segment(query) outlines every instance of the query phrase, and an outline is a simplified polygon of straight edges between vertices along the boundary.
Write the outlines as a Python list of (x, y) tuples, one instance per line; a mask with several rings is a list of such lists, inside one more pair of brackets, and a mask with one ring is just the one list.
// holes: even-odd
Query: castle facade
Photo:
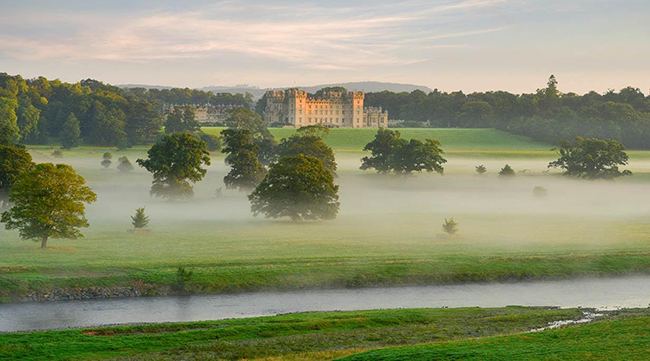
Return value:
[(266, 96), (267, 103), (264, 113), (264, 119), (268, 124), (279, 123), (295, 127), (301, 127), (311, 125), (320, 125), (332, 128), (376, 128), (388, 126), (388, 113), (380, 108), (364, 108), (364, 102), (365, 94), (361, 92), (342, 92), (336, 91), (326, 92), (320, 97), (313, 96), (302, 90), (289, 89), (280, 91), (267, 91)]

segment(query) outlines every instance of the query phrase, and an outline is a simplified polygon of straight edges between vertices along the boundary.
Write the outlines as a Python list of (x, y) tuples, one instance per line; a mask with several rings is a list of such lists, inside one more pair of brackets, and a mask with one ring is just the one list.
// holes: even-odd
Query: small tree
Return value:
[(499, 175), (499, 176), (508, 177), (510, 177), (515, 176), (515, 172), (514, 169), (507, 164), (500, 170)]
[(320, 160), (314, 157), (301, 155), (290, 157), (283, 157), (276, 163), (271, 166), (269, 173), (249, 197), (252, 212), (256, 215), (262, 213), (268, 218), (289, 217), (294, 220), (334, 219), (338, 212), (340, 203), (338, 201), (338, 186), (334, 184), (334, 179), (330, 171), (324, 166)]
[(103, 155), (103, 160), (101, 163), (101, 165), (105, 168), (109, 168), (112, 163), (111, 158), (112, 160), (112, 154), (109, 152), (105, 152)]
[(450, 235), (452, 235), (456, 233), (457, 232), (459, 223), (455, 222), (453, 218), (448, 219), (450, 220), (445, 219), (445, 221), (442, 226), (443, 231)]
[(63, 153), (62, 151), (57, 149), (52, 152), (53, 157), (56, 158), (63, 158)]
[(560, 158), (553, 162), (549, 163), (548, 167), (561, 168), (565, 170), (565, 175), (589, 179), (613, 179), (622, 176), (629, 176), (633, 174), (630, 170), (619, 171), (618, 165), (628, 165), (628, 158), (623, 145), (614, 140), (602, 140), (591, 138), (576, 137), (575, 143), (573, 144), (566, 142), (560, 146), (559, 151)]
[(76, 117), (72, 112), (66, 121), (62, 126), (60, 134), (60, 138), (61, 144), (63, 149), (71, 149), (78, 146), (81, 142), (80, 133), (80, 127), (79, 122)]
[(118, 164), (117, 168), (120, 172), (125, 173), (131, 172), (135, 169), (129, 160), (128, 157), (124, 156), (119, 158), (118, 159)]
[(15, 203), (10, 210), (2, 213), (1, 221), (5, 224), (6, 229), (18, 229), (21, 238), (41, 241), (41, 248), (46, 248), (48, 238), (64, 238), (75, 239), (83, 236), (79, 230), (80, 227), (89, 227), (88, 221), (85, 217), (85, 203), (91, 203), (96, 201), (97, 195), (86, 185), (83, 177), (77, 174), (71, 166), (62, 164), (41, 163), (34, 166), (31, 170), (21, 173), (11, 190), (10, 201)]
[(198, 182), (204, 177), (207, 171), (202, 165), (210, 165), (210, 158), (204, 142), (187, 133), (176, 133), (165, 136), (148, 151), (148, 160), (138, 159), (138, 164), (152, 173), (154, 178), (150, 194), (172, 200), (192, 197), (194, 193), (190, 182)]
[(533, 195), (538, 198), (544, 198), (548, 196), (548, 191), (545, 187), (539, 186), (537, 186), (533, 188)]
[(147, 227), (149, 223), (149, 217), (145, 215), (145, 207), (141, 207), (136, 209), (136, 212), (134, 216), (131, 216), (132, 222), (133, 225), (135, 229), (142, 229), (147, 228)]
[(480, 165), (475, 167), (476, 172), (478, 175), (482, 175), (486, 173), (487, 172), (487, 168), (483, 165)]

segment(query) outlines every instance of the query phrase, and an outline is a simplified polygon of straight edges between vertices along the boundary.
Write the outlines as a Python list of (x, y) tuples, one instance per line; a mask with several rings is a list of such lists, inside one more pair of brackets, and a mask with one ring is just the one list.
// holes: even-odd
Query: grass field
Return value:
[(647, 326), (650, 321), (650, 317), (643, 316), (627, 319), (598, 322), (577, 327), (571, 327), (534, 333), (507, 335), (473, 339), (439, 342), (423, 345), (381, 349), (341, 358), (341, 361), (364, 361), (376, 360), (393, 361), (412, 360), (416, 361), (433, 360), (461, 359), (466, 360), (645, 360), (650, 358), (650, 330)]
[(141, 325), (77, 330), (0, 334), (0, 360), (58, 360), (126, 357), (139, 360), (184, 359), (189, 356), (193, 359), (253, 359), (273, 357), (280, 359), (330, 359), (369, 349), (388, 346), (416, 344), (434, 341), (442, 341), (521, 332), (545, 326), (552, 321), (578, 319), (582, 313), (575, 309), (554, 309), (509, 307), (500, 309), (420, 309), (294, 314), (270, 317), (203, 322)]
[[(436, 139), (442, 142), (444, 149), (454, 152), (477, 151), (503, 151), (510, 150), (540, 152), (548, 152), (551, 147), (546, 144), (534, 142), (527, 138), (510, 134), (492, 129), (466, 129), (444, 128), (407, 128), (398, 130), (402, 137), (407, 139), (414, 138), (423, 140), (429, 138)], [(325, 142), (336, 151), (343, 152), (361, 152), (365, 145), (373, 139), (377, 131), (376, 129), (342, 129), (331, 129), (329, 135), (325, 138)], [(278, 139), (286, 138), (294, 134), (296, 130), (292, 128), (269, 128), (270, 132)], [(219, 134), (224, 128), (215, 128), (207, 127), (202, 130), (210, 134)]]
[[(214, 190), (223, 186), (222, 179), (228, 170), (217, 153), (205, 179), (195, 186), (195, 199), (175, 204), (147, 196), (152, 175), (139, 168), (130, 175), (119, 174), (114, 167), (105, 170), (99, 165), (104, 148), (82, 147), (66, 153), (61, 161), (71, 164), (88, 180), (88, 184), (98, 193), (98, 202), (87, 208), (91, 227), (83, 231), (85, 238), (76, 240), (52, 240), (48, 249), (41, 251), (35, 243), (20, 240), (16, 231), (0, 230), (0, 301), (14, 300), (33, 292), (45, 293), (54, 288), (105, 286), (143, 287), (147, 294), (167, 294), (175, 287), (177, 267), (186, 267), (195, 273), (188, 287), (198, 293), (330, 287), (357, 287), (377, 285), (443, 284), (481, 281), (556, 278), (584, 275), (650, 273), (650, 224), (647, 220), (650, 206), (637, 197), (650, 191), (650, 163), (638, 152), (630, 165), (636, 176), (614, 182), (586, 182), (566, 179), (554, 171), (542, 174), (551, 155), (538, 158), (529, 155), (550, 147), (488, 129), (428, 129), (402, 130), (423, 137), (447, 135), (447, 147), (459, 151), (449, 155), (445, 176), (421, 175), (406, 178), (386, 177), (358, 170), (360, 153), (340, 151), (365, 142), (349, 138), (355, 134), (372, 137), (372, 130), (334, 129), (328, 140), (336, 143), (342, 211), (334, 222), (294, 222), (251, 217), (246, 194), (225, 190), (222, 198), (214, 198)], [(135, 207), (145, 206), (151, 219), (152, 235), (126, 234)], [(507, 162), (517, 170), (531, 169), (506, 182), (494, 175)], [(460, 232), (454, 237), (443, 236), (440, 226), (450, 216), (460, 222)], [(29, 147), (37, 161), (53, 161), (49, 147)], [(114, 157), (128, 155), (132, 161), (145, 155), (145, 147), (114, 153)], [(538, 185), (547, 187), (551, 195), (546, 199), (534, 199), (531, 188)], [(474, 176), (474, 166), (481, 162), (489, 168), (486, 177)], [(481, 153), (487, 149), (494, 152), (491, 156)], [(273, 129), (284, 133), (294, 130)]]
[(269, 317), (203, 322), (137, 325), (86, 329), (0, 334), (0, 360), (66, 360), (89, 359), (142, 360), (212, 359), (283, 360), (331, 360), (341, 357), (345, 360), (403, 360), (468, 359), (473, 360), (536, 359), (646, 359), (650, 354), (649, 309), (638, 309), (606, 312), (590, 324), (535, 332), (526, 331), (546, 327), (550, 322), (580, 319), (586, 310), (508, 307), (495, 309), (468, 308), (450, 309), (417, 309), (293, 314)]

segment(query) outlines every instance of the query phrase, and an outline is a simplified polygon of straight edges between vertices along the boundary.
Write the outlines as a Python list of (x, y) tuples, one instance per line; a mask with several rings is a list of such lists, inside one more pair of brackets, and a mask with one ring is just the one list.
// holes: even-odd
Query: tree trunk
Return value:
[(44, 237), (42, 238), (41, 247), (39, 248), (43, 249), (47, 247), (47, 245), (48, 237)]

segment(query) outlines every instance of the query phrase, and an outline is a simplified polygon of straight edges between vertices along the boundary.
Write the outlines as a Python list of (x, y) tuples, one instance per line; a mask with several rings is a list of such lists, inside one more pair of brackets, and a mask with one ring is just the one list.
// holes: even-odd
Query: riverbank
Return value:
[[(573, 326), (552, 330), (520, 334), (558, 321), (579, 320), (590, 310), (541, 308), (508, 307), (502, 308), (418, 309), (288, 314), (280, 316), (203, 322), (156, 324), (54, 331), (0, 334), (0, 359), (47, 360), (105, 359), (170, 360), (191, 357), (202, 359), (224, 359), (329, 360), (370, 350), (391, 346), (426, 344), (439, 345), (449, 352), (455, 342), (475, 343), (479, 342), (496, 343), (490, 336), (511, 335), (519, 340), (548, 340), (554, 337), (566, 341), (566, 332), (576, 339), (583, 340), (594, 335), (594, 325), (601, 333), (597, 348), (620, 347), (619, 338), (628, 337), (626, 345), (634, 341), (640, 341), (631, 349), (626, 349), (626, 355), (633, 357), (647, 351), (647, 323), (650, 319), (650, 311), (646, 309), (609, 311), (594, 321), (593, 325)], [(565, 344), (553, 350), (569, 357), (572, 349)], [(528, 343), (527, 347), (538, 350), (544, 346), (537, 341)], [(583, 347), (595, 347), (593, 342), (585, 342)]]
[(545, 280), (560, 280), (570, 278), (616, 276), (650, 273), (650, 261), (644, 248), (634, 251), (606, 253), (550, 254), (535, 256), (529, 254), (504, 256), (457, 255), (415, 259), (334, 259), (289, 261), (271, 260), (265, 262), (205, 264), (192, 264), (184, 267), (187, 272), (192, 272), (191, 276), (184, 279), (179, 276), (178, 267), (140, 268), (123, 267), (71, 269), (49, 268), (4, 268), (0, 274), (0, 302), (31, 302), (193, 294), (222, 294), (267, 291), (286, 291), (349, 288), (449, 285), (459, 284)]
[(573, 308), (579, 307), (604, 309), (645, 308), (650, 300), (650, 278), (646, 276), (576, 279), (556, 281), (537, 281), (436, 286), (314, 290), (207, 295), (128, 298), (4, 304), (0, 305), (0, 332), (7, 332), (91, 327), (135, 323), (187, 322), (252, 317), (305, 312), (349, 311), (390, 309), (479, 307), (486, 308), (505, 307), (509, 305)]
[(638, 314), (638, 310), (632, 310), (630, 314), (594, 322), (589, 324), (540, 332), (493, 336), (489, 337), (428, 343), (423, 345), (396, 347), (373, 350), (341, 358), (340, 361), (369, 361), (373, 360), (394, 361), (408, 360), (415, 361), (443, 360), (447, 359), (496, 360), (647, 360), (650, 352), (650, 331), (647, 326), (650, 320), (647, 309)]

